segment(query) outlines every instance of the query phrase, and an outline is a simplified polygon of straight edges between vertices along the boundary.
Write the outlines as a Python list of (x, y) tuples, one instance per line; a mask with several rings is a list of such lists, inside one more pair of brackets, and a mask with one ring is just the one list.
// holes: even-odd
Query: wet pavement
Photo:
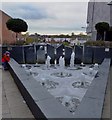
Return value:
[[(6, 71), (2, 70), (1, 65), (0, 68), (0, 95), (1, 93), (2, 97), (0, 97), (0, 108), (2, 108), (2, 110), (0, 110), (0, 118), (30, 118), (34, 119), (34, 117), (26, 104), (17, 87), (12, 77), (9, 72), (10, 71)], [(112, 84), (110, 84), (112, 80), (112, 66), (110, 69), (109, 80), (108, 84), (105, 98), (104, 107), (103, 111), (102, 118), (112, 118), (112, 114), (110, 109), (111, 109), (110, 107), (110, 103), (112, 103), (112, 100), (110, 98), (110, 93), (112, 89)]]
[(108, 118), (112, 119), (112, 114), (111, 105), (112, 101), (111, 97), (112, 89), (112, 65), (110, 68), (109, 79), (108, 77), (109, 80), (108, 81), (106, 93), (105, 98), (104, 107), (102, 115), (102, 118)]
[(2, 82), (2, 86), (0, 83), (0, 87), (2, 91), (2, 118), (33, 118), (34, 120), (34, 117), (28, 107), (19, 91), (12, 77), (9, 72), (10, 71), (5, 71), (0, 68), (0, 74), (2, 74), (2, 81), (0, 81), (1, 84)]

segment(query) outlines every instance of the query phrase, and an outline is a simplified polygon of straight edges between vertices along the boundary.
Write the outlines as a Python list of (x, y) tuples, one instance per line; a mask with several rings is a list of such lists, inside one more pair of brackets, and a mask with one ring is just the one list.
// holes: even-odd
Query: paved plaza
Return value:
[[(18, 89), (12, 77), (9, 72), (10, 71), (3, 71), (1, 68), (0, 71), (0, 75), (2, 72), (2, 118), (34, 118), (34, 117), (26, 104)], [(1, 88), (1, 84), (0, 85)], [(0, 82), (1, 83), (1, 80)]]
[[(9, 72), (10, 71), (4, 71), (0, 66), (0, 88), (2, 92), (2, 99), (0, 103), (0, 108), (2, 108), (2, 113), (0, 113), (0, 116), (2, 116), (2, 118), (34, 118), (34, 117), (26, 104), (17, 87), (12, 77)], [(112, 68), (111, 66), (109, 77), (108, 88), (107, 86), (106, 96), (104, 104), (104, 108), (102, 118), (110, 118), (110, 105), (111, 101), (110, 96), (110, 92), (112, 88), (112, 85), (110, 84), (112, 79)], [(112, 119), (112, 114), (111, 117)]]
[(112, 100), (110, 96), (110, 95), (112, 91), (112, 65), (110, 69), (110, 70), (108, 83), (106, 93), (104, 105), (104, 110), (103, 111), (102, 118), (111, 118), (112, 120), (112, 114), (111, 110), (112, 112), (111, 107)]

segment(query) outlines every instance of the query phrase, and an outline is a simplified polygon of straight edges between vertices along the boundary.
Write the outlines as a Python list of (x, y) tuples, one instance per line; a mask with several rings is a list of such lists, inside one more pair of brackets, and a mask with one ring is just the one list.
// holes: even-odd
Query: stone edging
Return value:
[(40, 118), (38, 119), (43, 118), (73, 118), (73, 115), (60, 103), (42, 86), (41, 87), (40, 83), (35, 80), (32, 76), (28, 76), (23, 68), (13, 59), (11, 59), (11, 61), (9, 63), (9, 70), (15, 81), (15, 82), (17, 85), (22, 95), (30, 109), (35, 118)]
[(91, 84), (89, 89), (87, 91), (81, 102), (81, 103), (78, 108), (75, 114), (75, 118), (101, 118), (102, 114), (103, 107), (105, 96), (106, 89), (107, 85), (109, 72), (110, 66), (110, 59), (104, 59), (103, 63), (100, 66), (98, 74), (98, 77), (95, 78)]
[(98, 76), (100, 77), (96, 77), (91, 84), (90, 88), (87, 91), (81, 102), (81, 103), (76, 111), (75, 115), (74, 116), (60, 103), (42, 86), (31, 76), (28, 76), (23, 68), (13, 59), (11, 59), (11, 60), (9, 63), (9, 70), (15, 81), (21, 93), (30, 109), (33, 114), (35, 118), (47, 118), (45, 119), (52, 118), (101, 118), (103, 106), (105, 95), (106, 88), (108, 79), (108, 75), (110, 66), (110, 59), (105, 59), (101, 65), (100, 66)]

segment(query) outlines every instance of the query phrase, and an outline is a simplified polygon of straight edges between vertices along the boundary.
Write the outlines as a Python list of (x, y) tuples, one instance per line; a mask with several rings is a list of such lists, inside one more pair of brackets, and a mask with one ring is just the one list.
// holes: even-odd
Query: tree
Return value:
[(35, 42), (35, 39), (27, 37), (25, 43), (25, 44), (29, 44)]
[(105, 35), (106, 37), (105, 33), (109, 30), (109, 24), (106, 22), (100, 22), (95, 25), (95, 29), (97, 30), (97, 36), (96, 40), (105, 40)]
[(112, 41), (112, 26), (110, 26), (109, 30), (107, 32), (106, 37), (106, 41)]
[(25, 42), (27, 40), (25, 39), (29, 36), (29, 32), (24, 33), (26, 34), (22, 34), (22, 36), (24, 39)]
[(26, 32), (28, 28), (28, 27), (27, 23), (23, 20), (18, 18), (12, 18), (10, 19), (6, 22), (6, 24), (7, 28), (12, 31), (16, 33), (16, 40), (17, 38), (17, 33)]
[(75, 35), (72, 31), (71, 36), (71, 40), (74, 40), (75, 39)]

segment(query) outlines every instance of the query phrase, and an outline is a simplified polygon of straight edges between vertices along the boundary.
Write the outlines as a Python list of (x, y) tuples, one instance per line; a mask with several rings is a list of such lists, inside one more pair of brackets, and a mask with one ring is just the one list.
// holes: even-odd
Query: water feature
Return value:
[[(47, 55), (46, 64), (42, 65), (38, 64), (34, 65), (22, 65), (23, 69), (24, 67), (25, 69), (29, 75), (31, 75), (44, 87), (63, 105), (72, 113), (74, 114), (77, 108), (86, 92), (91, 83), (98, 71), (98, 64), (92, 65), (93, 66), (89, 65), (84, 66), (76, 65), (74, 67), (74, 51), (71, 56), (71, 58), (70, 67), (66, 67), (64, 66), (65, 60), (64, 62), (64, 57), (60, 57), (59, 62), (59, 66), (55, 65), (55, 67), (52, 67), (50, 64), (50, 59), (52, 59), (48, 56)], [(38, 67), (33, 67), (35, 66), (40, 66)]]
[(73, 75), (71, 73), (63, 72), (55, 72), (57, 73), (52, 73), (51, 75), (62, 78), (67, 77), (71, 77)]
[(74, 50), (71, 55), (70, 66), (70, 67), (74, 67), (74, 61), (75, 55)]
[(50, 67), (50, 63), (51, 57), (49, 56), (47, 56), (46, 63), (48, 69)]
[(76, 109), (80, 103), (80, 100), (75, 97), (72, 97), (65, 95), (61, 97), (57, 97), (56, 99), (66, 107), (67, 107), (68, 110), (73, 114), (74, 114)]
[(45, 80), (41, 82), (41, 85), (48, 89), (48, 90), (50, 89), (54, 89), (60, 84), (57, 82), (55, 82), (51, 80), (52, 81), (48, 80)]
[(61, 56), (59, 60), (59, 64), (60, 68), (64, 68), (64, 64), (65, 60), (64, 62), (64, 57)]
[(90, 82), (84, 81), (77, 81), (75, 82), (71, 85), (75, 88), (88, 88), (90, 86)]
[(99, 67), (98, 63), (95, 63), (94, 66), (95, 67), (92, 69), (97, 70), (99, 69)]
[(80, 66), (85, 67), (85, 65), (82, 61)]

